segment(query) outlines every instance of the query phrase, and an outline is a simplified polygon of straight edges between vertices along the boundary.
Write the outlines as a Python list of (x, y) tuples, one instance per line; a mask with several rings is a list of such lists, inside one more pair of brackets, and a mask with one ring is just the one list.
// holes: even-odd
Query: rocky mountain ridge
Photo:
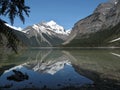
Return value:
[[(120, 37), (120, 27), (119, 29), (120, 19), (120, 1), (115, 0), (114, 2), (109, 2), (103, 3), (99, 5), (98, 6), (93, 13), (94, 14), (92, 14), (85, 18), (77, 22), (74, 26), (72, 30), (70, 36), (69, 34), (69, 38), (65, 43), (64, 41), (63, 45), (68, 46), (103, 46), (107, 44), (108, 44), (108, 42), (112, 40)], [(117, 35), (118, 33), (119, 35)]]
[[(27, 46), (32, 47), (49, 47), (58, 46), (62, 44), (67, 38), (70, 32), (70, 30), (66, 31), (62, 26), (58, 25), (55, 21), (52, 20), (48, 22), (42, 22), (38, 24), (35, 24), (31, 26), (29, 26), (22, 30), (18, 30), (18, 29), (14, 31), (14, 32), (20, 40), (21, 41)], [(12, 26), (8, 25), (6, 26), (8, 26), (12, 28)], [(14, 26), (13, 28), (15, 28)]]
[(66, 31), (62, 26), (58, 25), (55, 21), (52, 20), (48, 22), (42, 22), (38, 24), (35, 24), (31, 26), (28, 26), (27, 28), (23, 29), (23, 32), (27, 33), (26, 32), (30, 30), (26, 29), (29, 27), (35, 28), (34, 29), (39, 32), (40, 31), (42, 31), (44, 33), (48, 32), (46, 30), (57, 33), (58, 34), (68, 35), (70, 33), (67, 33), (67, 29)]
[(55, 21), (52, 20), (48, 22), (43, 22), (29, 26), (22, 30), (14, 31), (18, 37), (26, 46), (35, 47), (57, 47), (61, 46), (70, 47), (92, 47), (111, 46), (120, 46), (120, 7), (120, 1), (118, 0), (110, 0), (110, 1), (103, 3), (99, 4), (97, 8), (94, 10), (93, 14), (92, 14), (85, 18), (77, 22), (72, 29), (73, 30), (65, 30), (62, 26), (58, 25)]

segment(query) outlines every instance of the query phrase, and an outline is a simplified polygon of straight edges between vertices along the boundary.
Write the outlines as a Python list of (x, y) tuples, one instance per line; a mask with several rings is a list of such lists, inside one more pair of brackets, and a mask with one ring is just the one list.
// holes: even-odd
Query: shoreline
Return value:
[(77, 50), (75, 49), (79, 50), (77, 49), (82, 50), (93, 50), (91, 49), (95, 50), (94, 49), (100, 50), (105, 49), (105, 50), (109, 49), (107, 50), (112, 49), (120, 49), (120, 47), (30, 47), (27, 49), (55, 49), (56, 51), (56, 49), (60, 50), (65, 49), (73, 49)]

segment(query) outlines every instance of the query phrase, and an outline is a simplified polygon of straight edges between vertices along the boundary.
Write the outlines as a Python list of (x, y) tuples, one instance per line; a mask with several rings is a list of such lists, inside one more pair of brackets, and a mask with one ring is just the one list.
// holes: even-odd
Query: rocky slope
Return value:
[(66, 39), (68, 35), (67, 31), (66, 33), (63, 27), (57, 24), (55, 23), (57, 22), (51, 21), (49, 22), (44, 22), (37, 24), (35, 24), (31, 26), (29, 26), (22, 31), (27, 34), (25, 35), (29, 38), (30, 46), (35, 47), (44, 47), (49, 46), (47, 47), (57, 46), (64, 42)]
[(116, 39), (120, 37), (120, 9), (119, 11), (120, 7), (120, 1), (118, 0), (112, 0), (112, 2), (109, 1), (105, 3), (100, 4), (95, 10), (92, 14), (85, 18), (79, 21), (74, 25), (73, 30), (72, 30), (68, 40), (67, 41), (63, 43), (63, 45), (68, 46), (88, 46), (86, 47), (93, 46), (120, 46), (120, 40), (115, 40), (117, 41), (111, 42), (111, 41)]
[[(70, 32), (69, 31), (65, 31), (65, 29), (61, 26), (56, 23), (57, 22), (51, 21), (49, 22), (42, 22), (38, 24), (35, 24), (31, 26), (29, 26), (22, 30), (14, 30), (15, 35), (16, 34), (20, 41), (22, 41), (26, 46), (33, 47), (47, 47), (60, 46), (67, 38)], [(9, 25), (8, 25), (6, 26), (13, 27)], [(14, 26), (13, 28), (15, 28)]]

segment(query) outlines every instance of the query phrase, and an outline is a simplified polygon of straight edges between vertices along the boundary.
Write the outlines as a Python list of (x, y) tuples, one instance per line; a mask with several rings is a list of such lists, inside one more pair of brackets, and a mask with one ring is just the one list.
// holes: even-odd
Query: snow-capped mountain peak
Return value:
[(56, 23), (56, 22), (52, 20), (48, 22), (43, 22), (39, 24), (35, 24), (31, 27), (34, 28), (37, 32), (42, 31), (43, 33), (47, 31), (48, 33), (48, 30), (58, 34), (68, 35), (69, 33), (66, 32), (64, 28)]
[(56, 22), (52, 20), (48, 22), (47, 21), (47, 25), (51, 26), (56, 25)]
[(36, 24), (34, 24), (31, 26), (26, 27), (23, 31), (29, 39), (30, 40), (29, 42), (31, 46), (38, 47), (48, 47), (57, 46), (64, 42), (68, 37), (69, 33), (66, 32), (63, 27), (59, 25), (55, 22), (53, 21), (49, 21), (51, 22), (43, 22)]
[(61, 34), (66, 34), (65, 30), (62, 26), (58, 25), (55, 21), (52, 20), (44, 24), (46, 25), (50, 28), (49, 29), (53, 31), (54, 32)]

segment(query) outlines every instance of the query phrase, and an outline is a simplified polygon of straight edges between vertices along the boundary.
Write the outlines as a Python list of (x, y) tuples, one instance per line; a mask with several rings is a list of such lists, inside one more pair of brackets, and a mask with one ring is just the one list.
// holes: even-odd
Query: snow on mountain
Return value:
[(45, 33), (49, 35), (53, 35), (49, 32), (48, 28), (44, 27), (46, 26), (41, 25), (37, 24), (39, 25), (35, 24), (31, 27), (34, 28), (39, 34), (40, 32)]
[[(50, 34), (48, 31), (48, 30), (49, 30), (58, 34), (68, 35), (68, 34), (62, 26), (58, 25), (55, 21), (52, 20), (48, 22), (43, 22), (39, 24), (33, 24), (35, 25), (31, 26), (39, 32), (39, 30), (40, 30), (45, 33), (49, 33)], [(47, 30), (47, 31), (46, 31), (46, 30)]]
[[(39, 33), (41, 31), (44, 33), (46, 33), (50, 35), (52, 34), (47, 30), (50, 30), (58, 34), (69, 35), (71, 30), (71, 29), (65, 31), (65, 30), (62, 26), (58, 25), (55, 21), (52, 20), (48, 22), (43, 22), (39, 24), (35, 24), (31, 27), (33, 28)], [(21, 27), (18, 27), (12, 26), (6, 23), (6, 25), (16, 30), (24, 32), (25, 34), (28, 30), (21, 31), (23, 30)]]
[[(15, 33), (19, 35), (16, 35), (20, 38), (19, 39), (25, 43), (25, 45), (35, 47), (47, 47), (58, 46), (60, 45), (67, 39), (70, 32), (70, 30), (65, 30), (62, 26), (58, 25), (55, 21), (52, 20), (48, 22), (43, 22), (36, 24), (31, 25), (33, 26), (29, 26), (25, 28), (24, 29), (15, 27), (8, 24), (5, 24), (8, 26), (16, 30), (16, 31), (20, 31), (21, 32), (17, 32)], [(24, 35), (25, 36), (24, 38), (20, 35)]]
[(51, 21), (47, 22), (40, 22), (42, 23), (35, 24), (31, 26), (29, 26), (22, 30), (22, 32), (26, 33), (27, 38), (28, 37), (31, 44), (31, 46), (37, 47), (41, 47), (39, 46), (43, 47), (48, 46), (46, 47), (50, 46), (49, 47), (53, 46), (57, 46), (64, 42), (67, 38), (69, 34), (70, 33), (66, 32), (64, 28), (56, 23), (57, 22)]
[[(68, 40), (67, 40), (62, 44), (65, 45), (67, 47), (77, 46), (78, 47), (94, 47), (98, 46), (97, 47), (106, 45), (110, 46), (109, 45), (119, 46), (119, 41), (117, 40), (120, 40), (120, 38), (115, 39), (113, 38), (118, 37), (119, 33), (120, 14), (120, 0), (109, 0), (111, 1), (99, 4), (92, 14), (83, 19), (82, 19), (75, 23), (73, 28), (72, 29), (71, 33), (68, 38)], [(109, 42), (113, 42), (118, 41), (118, 42), (109, 44), (108, 43), (110, 39), (113, 40)], [(116, 31), (117, 33), (118, 31), (118, 35), (116, 35)], [(108, 29), (109, 31), (109, 32), (107, 31)], [(115, 33), (113, 33), (114, 31)], [(102, 39), (101, 37), (102, 35)], [(112, 35), (109, 35), (110, 34)]]
[(115, 4), (115, 6), (118, 2), (118, 0), (109, 0), (109, 2)]
[(119, 3), (117, 2), (116, 0), (115, 4)]
[(67, 29), (69, 30), (66, 30), (66, 33), (69, 35), (71, 33), (71, 29)]
[(20, 31), (24, 30), (20, 27), (18, 27), (12, 26), (6, 23), (7, 27), (8, 25), (9, 27), (19, 31)]
[(116, 41), (120, 40), (120, 38), (115, 39), (110, 41), (112, 44), (112, 42), (116, 42)]
[(50, 27), (51, 30), (57, 33), (62, 34), (66, 34), (66, 33), (63, 27), (59, 25), (55, 22), (52, 20), (46, 23), (46, 25)]

